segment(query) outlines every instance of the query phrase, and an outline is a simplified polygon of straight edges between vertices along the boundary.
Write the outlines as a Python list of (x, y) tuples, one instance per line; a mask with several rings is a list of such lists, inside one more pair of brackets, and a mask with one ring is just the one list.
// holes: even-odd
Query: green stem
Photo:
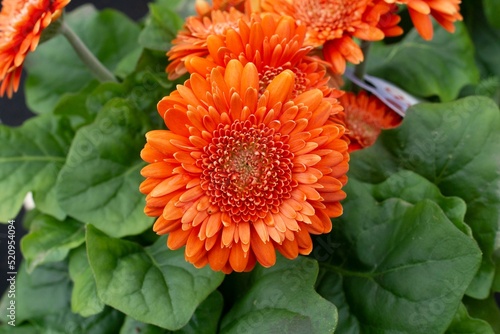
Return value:
[[(354, 75), (361, 80), (363, 80), (366, 70), (366, 63), (372, 42), (362, 40), (361, 43), (360, 47), (362, 51), (364, 58), (362, 62), (355, 66)], [(361, 87), (355, 86), (354, 89), (356, 93), (359, 92), (360, 88)]]
[(109, 81), (118, 82), (115, 76), (97, 59), (73, 30), (64, 22), (60, 26), (60, 31), (66, 38), (72, 46), (82, 61), (89, 69), (92, 73), (98, 80), (102, 82)]

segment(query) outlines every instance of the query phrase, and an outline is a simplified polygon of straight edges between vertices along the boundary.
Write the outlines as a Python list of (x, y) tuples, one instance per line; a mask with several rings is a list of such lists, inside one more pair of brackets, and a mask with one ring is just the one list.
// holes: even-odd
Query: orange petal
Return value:
[(274, 265), (276, 261), (276, 256), (275, 249), (271, 241), (263, 242), (257, 233), (251, 233), (251, 246), (254, 253), (258, 261), (262, 266), (266, 267), (270, 267)]

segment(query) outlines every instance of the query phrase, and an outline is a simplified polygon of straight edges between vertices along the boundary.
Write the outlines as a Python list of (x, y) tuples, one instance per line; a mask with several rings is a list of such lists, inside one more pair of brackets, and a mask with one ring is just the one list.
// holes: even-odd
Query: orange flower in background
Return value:
[(224, 35), (229, 28), (233, 28), (237, 29), (240, 18), (247, 19), (244, 13), (232, 8), (228, 12), (215, 10), (210, 13), (210, 17), (206, 16), (201, 17), (192, 16), (187, 18), (183, 29), (178, 33), (177, 38), (172, 41), (173, 45), (167, 53), (170, 63), (166, 69), (169, 79), (173, 80), (178, 78), (187, 72), (184, 62), (187, 56), (196, 56), (205, 57), (208, 53), (207, 40), (208, 36), (213, 34)]
[(412, 21), (416, 29), (423, 39), (427, 40), (431, 40), (433, 36), (433, 28), (430, 16), (434, 17), (439, 24), (446, 30), (452, 34), (455, 30), (454, 21), (461, 21), (463, 18), (460, 13), (460, 7), (461, 0), (384, 0), (388, 3), (406, 4)]
[[(313, 47), (303, 45), (306, 32), (306, 26), (297, 25), (294, 19), (287, 16), (282, 17), (267, 13), (261, 16), (255, 15), (250, 22), (240, 20), (237, 29), (229, 28), (224, 35), (212, 35), (207, 38), (209, 54), (206, 58), (188, 56), (185, 61), (185, 65), (189, 73), (198, 73), (204, 76), (208, 75), (215, 66), (225, 67), (231, 59), (237, 59), (243, 63), (253, 62), (259, 71), (260, 93), (262, 93), (271, 81), (280, 73), (286, 70), (290, 70), (294, 72), (296, 78), (292, 98), (308, 90), (315, 88), (321, 89), (325, 96), (332, 94), (332, 89), (326, 85), (329, 79), (326, 75), (326, 68), (323, 61), (316, 57), (307, 56)], [(334, 90), (335, 97), (340, 96), (342, 92)]]
[(237, 60), (231, 60), (225, 68), (214, 68), (207, 78), (197, 73), (192, 74), (189, 80), (170, 95), (159, 102), (158, 109), (169, 130), (158, 130), (147, 133), (147, 142), (140, 156), (149, 164), (141, 172), (146, 179), (139, 189), (147, 195), (145, 213), (150, 216), (159, 216), (153, 228), (159, 234), (169, 233), (167, 244), (170, 249), (177, 249), (185, 245), (185, 258), (199, 268), (207, 264), (214, 270), (226, 272), (251, 270), (257, 262), (267, 268), (276, 262), (276, 249), (290, 260), (301, 254), (309, 254), (313, 248), (310, 234), (328, 233), (332, 227), (330, 218), (342, 215), (342, 205), (338, 202), (346, 197), (341, 187), (347, 182), (348, 159), (347, 144), (342, 138), (345, 129), (331, 119), (342, 108), (335, 99), (325, 98), (320, 90), (314, 89), (291, 99), (295, 75), (288, 69), (275, 77), (259, 97), (259, 73), (253, 63), (243, 64)]
[(198, 15), (203, 16), (210, 14), (214, 10), (227, 11), (231, 8), (235, 8), (241, 12), (245, 12), (245, 7), (248, 0), (213, 0), (211, 5), (205, 0), (196, 0), (195, 4), (195, 8)]
[(18, 88), (24, 61), (28, 53), (35, 50), (39, 42), (42, 32), (46, 28), (61, 15), (63, 9), (71, 0), (3, 0), (0, 15), (0, 97), (7, 93), (9, 99)]
[(307, 26), (306, 45), (311, 45), (315, 47), (322, 46), (325, 59), (330, 63), (333, 71), (340, 74), (344, 73), (347, 61), (357, 64), (363, 61), (363, 54), (359, 46), (354, 42), (353, 37), (369, 41), (380, 40), (384, 38), (384, 32), (378, 26), (378, 22), (374, 22), (374, 18), (382, 18), (385, 14), (379, 9), (391, 10), (391, 6), (377, 6), (375, 10), (372, 0), (332, 0), (328, 1), (322, 0), (264, 0), (261, 7), (265, 11), (291, 16), (299, 23)]
[(363, 21), (368, 22), (371, 26), (375, 26), (382, 31), (385, 37), (393, 37), (401, 35), (404, 32), (402, 28), (398, 26), (399, 22), (401, 21), (401, 17), (397, 13), (398, 9), (397, 5), (388, 3), (384, 0), (375, 0), (368, 4), (367, 8), (363, 15)]
[(402, 122), (402, 117), (388, 107), (381, 101), (376, 96), (368, 95), (365, 91), (361, 91), (358, 95), (348, 92), (339, 98), (340, 103), (344, 108), (344, 112), (338, 114), (337, 118), (342, 121), (347, 129), (346, 136), (350, 139), (349, 150), (350, 152), (364, 148), (373, 145), (383, 129), (389, 129), (397, 126)]

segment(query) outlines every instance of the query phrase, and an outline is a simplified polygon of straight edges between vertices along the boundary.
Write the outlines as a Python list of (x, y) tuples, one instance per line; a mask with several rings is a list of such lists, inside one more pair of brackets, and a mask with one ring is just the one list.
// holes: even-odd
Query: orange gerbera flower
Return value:
[(298, 23), (308, 26), (305, 45), (319, 46), (323, 45), (323, 53), (326, 60), (331, 63), (333, 71), (340, 74), (345, 72), (346, 60), (354, 64), (360, 63), (363, 59), (363, 54), (359, 46), (353, 41), (353, 37), (369, 41), (380, 40), (384, 38), (384, 33), (378, 26), (378, 22), (374, 22), (374, 18), (379, 18), (385, 15), (380, 9), (390, 11), (391, 7), (380, 5), (375, 7), (372, 0), (332, 0), (328, 1), (322, 0), (264, 0), (261, 6), (263, 10), (293, 17)]
[(364, 148), (373, 145), (380, 134), (381, 130), (393, 128), (399, 125), (403, 118), (389, 108), (374, 95), (369, 96), (365, 91), (361, 91), (358, 95), (349, 92), (340, 97), (339, 100), (344, 109), (344, 113), (340, 113), (335, 117), (343, 121), (347, 129), (346, 136), (350, 139), (349, 150), (350, 152)]
[(260, 88), (258, 71), (253, 63), (243, 64), (237, 60), (231, 60), (225, 68), (214, 68), (207, 78), (195, 72), (184, 85), (159, 102), (158, 109), (169, 130), (150, 131), (146, 136), (147, 142), (141, 154), (142, 158), (149, 163), (141, 172), (146, 179), (139, 189), (147, 195), (145, 213), (151, 216), (159, 216), (153, 228), (159, 234), (169, 233), (167, 244), (170, 249), (177, 249), (185, 245), (185, 258), (199, 268), (208, 263), (214, 271), (250, 271), (257, 262), (266, 267), (272, 266), (276, 259), (275, 249), (291, 260), (301, 254), (309, 254), (313, 248), (310, 234), (328, 233), (332, 228), (330, 217), (336, 217), (342, 214), (341, 200), (346, 196), (342, 189), (347, 180), (348, 161), (347, 144), (342, 138), (345, 128), (329, 119), (342, 108), (335, 99), (325, 98), (320, 90), (313, 89), (291, 99), (295, 75), (289, 70), (283, 71), (271, 81), (262, 95), (258, 93)]
[(463, 18), (460, 13), (460, 6), (461, 0), (385, 0), (386, 2), (391, 3), (406, 4), (410, 15), (410, 16), (415, 27), (423, 39), (427, 40), (431, 40), (433, 36), (433, 28), (430, 16), (434, 17), (439, 24), (446, 30), (452, 34), (455, 30), (454, 21), (461, 21)]
[(167, 53), (170, 63), (167, 67), (168, 77), (171, 80), (178, 78), (187, 72), (184, 62), (188, 55), (204, 57), (208, 54), (207, 39), (209, 35), (215, 34), (223, 36), (228, 28), (233, 28), (237, 29), (240, 18), (247, 19), (245, 14), (233, 8), (228, 12), (215, 10), (210, 13), (210, 17), (206, 16), (197, 17), (193, 16), (187, 18), (185, 24), (184, 29), (178, 33), (177, 38), (172, 41), (173, 46)]
[[(238, 59), (244, 64), (253, 61), (259, 73), (260, 90), (261, 94), (271, 81), (280, 73), (285, 70), (290, 70), (294, 72), (296, 78), (292, 98), (312, 88), (320, 88), (326, 96), (332, 94), (332, 89), (327, 86), (329, 78), (326, 74), (326, 68), (323, 61), (316, 57), (307, 56), (313, 47), (303, 45), (307, 26), (296, 24), (293, 18), (286, 16), (276, 16), (272, 14), (264, 14), (262, 17), (255, 15), (250, 22), (239, 20), (238, 29), (228, 28), (224, 35), (212, 35), (207, 38), (209, 54), (206, 58), (188, 56), (185, 61), (185, 65), (189, 73), (198, 73), (204, 76), (208, 75), (213, 67), (220, 66), (225, 67), (231, 59)], [(340, 94), (339, 90), (335, 90), (336, 96)]]
[(35, 50), (39, 42), (43, 30), (61, 15), (63, 9), (71, 0), (2, 0), (2, 9), (0, 15), (0, 97), (6, 93), (9, 98), (17, 91), (25, 58), (28, 53)]

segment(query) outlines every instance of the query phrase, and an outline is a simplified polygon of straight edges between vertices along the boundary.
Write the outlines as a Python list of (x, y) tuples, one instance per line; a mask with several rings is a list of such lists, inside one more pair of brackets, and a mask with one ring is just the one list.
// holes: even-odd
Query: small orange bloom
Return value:
[(455, 30), (454, 21), (461, 21), (463, 18), (460, 13), (460, 6), (461, 0), (384, 0), (388, 3), (395, 3), (408, 5), (407, 6), (410, 16), (415, 27), (423, 39), (427, 40), (431, 40), (433, 36), (433, 28), (430, 16), (434, 17), (439, 24), (446, 30), (452, 34)]
[(24, 61), (28, 53), (35, 50), (39, 42), (42, 32), (46, 28), (61, 15), (63, 9), (71, 0), (3, 0), (0, 15), (0, 95), (1, 98), (6, 92), (9, 99), (18, 88)]
[(361, 91), (358, 95), (349, 92), (340, 97), (339, 100), (344, 109), (344, 113), (340, 113), (335, 117), (344, 122), (346, 129), (346, 136), (350, 139), (349, 150), (350, 152), (364, 148), (373, 145), (380, 134), (381, 130), (393, 128), (399, 125), (403, 118), (389, 108), (375, 96), (369, 96), (365, 91)]
[(184, 62), (188, 56), (197, 56), (204, 57), (208, 54), (207, 39), (209, 35), (215, 34), (224, 36), (226, 31), (230, 28), (238, 29), (238, 22), (240, 18), (247, 19), (245, 14), (233, 8), (228, 12), (216, 10), (210, 12), (210, 17), (206, 16), (192, 16), (187, 18), (185, 24), (184, 29), (178, 33), (177, 38), (172, 41), (173, 46), (167, 53), (170, 63), (167, 67), (168, 77), (171, 80), (178, 78), (187, 72)]
[[(264, 0), (261, 7), (265, 11), (291, 16), (299, 23), (307, 26), (306, 45), (311, 45), (315, 47), (322, 46), (325, 59), (330, 63), (334, 72), (341, 74), (345, 72), (346, 60), (354, 64), (360, 63), (363, 59), (363, 54), (358, 45), (354, 42), (353, 37), (369, 41), (380, 40), (384, 38), (384, 32), (374, 20), (383, 17), (391, 11), (392, 6), (386, 6), (379, 1), (376, 6), (372, 0), (333, 0), (329, 1), (321, 0)], [(391, 23), (395, 20), (390, 19)]]
[[(188, 56), (185, 61), (185, 65), (189, 73), (198, 73), (204, 76), (208, 75), (213, 67), (220, 66), (225, 67), (231, 59), (237, 59), (243, 63), (253, 62), (259, 71), (260, 92), (262, 93), (268, 85), (277, 75), (285, 70), (292, 70), (295, 75), (295, 84), (292, 98), (308, 90), (315, 88), (321, 89), (326, 96), (332, 94), (332, 89), (327, 86), (329, 78), (326, 74), (326, 68), (323, 61), (316, 57), (307, 56), (313, 47), (303, 45), (306, 32), (306, 26), (296, 24), (293, 18), (286, 16), (278, 16), (268, 13), (261, 16), (255, 15), (250, 22), (240, 20), (237, 29), (229, 28), (224, 35), (212, 35), (207, 38), (209, 54), (206, 58)], [(338, 98), (339, 91), (335, 90), (334, 94)]]
[(236, 9), (241, 12), (245, 12), (245, 7), (248, 0), (213, 0), (211, 5), (205, 0), (196, 0), (195, 4), (195, 8), (199, 16), (204, 16), (210, 14), (212, 10), (229, 11), (231, 7)]
[(275, 77), (260, 95), (259, 73), (253, 63), (244, 64), (233, 59), (223, 68), (214, 68), (207, 77), (193, 73), (188, 81), (158, 103), (158, 110), (170, 130), (158, 130), (147, 133), (147, 142), (140, 156), (149, 164), (141, 172), (146, 179), (139, 189), (147, 195), (145, 213), (151, 216), (159, 216), (153, 228), (159, 234), (169, 233), (167, 244), (170, 249), (177, 249), (185, 245), (185, 258), (199, 268), (208, 264), (213, 270), (226, 272), (251, 270), (257, 262), (267, 268), (276, 262), (276, 249), (290, 260), (301, 254), (309, 254), (313, 248), (310, 234), (328, 233), (332, 227), (330, 218), (342, 215), (342, 205), (338, 202), (346, 197), (341, 187), (347, 182), (348, 156), (343, 126), (333, 122), (332, 117), (342, 108), (335, 99), (325, 98), (320, 90), (313, 89), (291, 99), (295, 75), (287, 69)]

